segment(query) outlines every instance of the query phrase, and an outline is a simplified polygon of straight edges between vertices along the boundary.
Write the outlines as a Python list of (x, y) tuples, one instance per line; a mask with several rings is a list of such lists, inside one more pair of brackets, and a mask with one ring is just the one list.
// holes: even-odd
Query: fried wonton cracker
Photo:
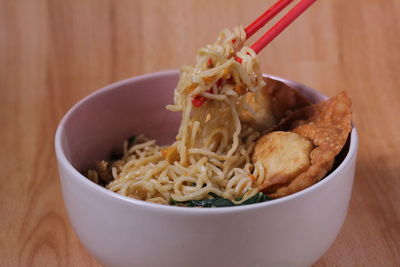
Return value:
[(284, 131), (289, 131), (297, 134), (312, 141), (315, 147), (310, 154), (311, 165), (303, 172), (299, 174), (294, 178), (282, 179), (274, 179), (274, 177), (267, 179), (259, 186), (259, 190), (264, 192), (274, 198), (282, 197), (297, 192), (310, 186), (323, 178), (332, 167), (336, 156), (342, 149), (345, 144), (351, 129), (351, 101), (345, 92), (342, 92), (328, 100), (306, 107), (292, 113), (274, 128), (275, 130)]
[(264, 78), (266, 85), (256, 93), (248, 92), (244, 97), (244, 101), (239, 112), (240, 119), (242, 123), (245, 123), (258, 130), (265, 130), (277, 124), (282, 119), (294, 111), (311, 104), (306, 98), (283, 82), (269, 78)]

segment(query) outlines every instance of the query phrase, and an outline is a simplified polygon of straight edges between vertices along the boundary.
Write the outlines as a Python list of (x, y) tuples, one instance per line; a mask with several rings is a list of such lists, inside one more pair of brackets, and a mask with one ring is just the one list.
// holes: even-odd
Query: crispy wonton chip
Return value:
[(266, 179), (263, 184), (259, 186), (259, 189), (274, 198), (281, 197), (300, 191), (312, 185), (323, 178), (332, 167), (336, 156), (342, 149), (345, 144), (351, 129), (351, 101), (345, 92), (342, 92), (328, 100), (301, 109), (292, 113), (277, 125), (274, 130), (293, 132), (312, 141), (315, 147), (310, 154), (311, 164), (306, 171), (302, 172), (293, 179), (289, 179), (285, 181), (278, 179), (279, 183), (273, 182), (274, 179)]
[(241, 122), (245, 123), (258, 130), (262, 131), (270, 128), (280, 122), (281, 120), (292, 112), (306, 106), (310, 105), (310, 103), (306, 98), (283, 82), (269, 78), (263, 78), (267, 85), (256, 93), (248, 92), (244, 97), (244, 103), (242, 103), (239, 113)]

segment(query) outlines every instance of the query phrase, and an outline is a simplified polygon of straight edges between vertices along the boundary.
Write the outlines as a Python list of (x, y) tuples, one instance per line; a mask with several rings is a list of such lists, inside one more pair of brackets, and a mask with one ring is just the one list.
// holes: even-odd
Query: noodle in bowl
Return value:
[[(197, 209), (156, 204), (135, 199), (111, 191), (95, 184), (79, 173), (86, 169), (95, 161), (106, 158), (112, 148), (120, 146), (121, 141), (139, 129), (142, 134), (164, 146), (174, 142), (181, 118), (178, 113), (164, 111), (164, 107), (170, 103), (170, 97), (178, 79), (178, 71), (168, 71), (133, 78), (110, 85), (83, 99), (68, 112), (60, 123), (56, 136), (56, 151), (64, 200), (72, 226), (83, 244), (99, 262), (107, 266), (307, 266), (313, 264), (331, 245), (344, 222), (351, 193), (358, 142), (356, 130), (352, 129), (349, 145), (345, 158), (335, 170), (320, 182), (302, 191), (280, 199), (246, 206), (209, 209)], [(325, 98), (314, 90), (293, 82), (281, 79), (301, 92), (315, 103)]]
[[(112, 165), (113, 180), (106, 187), (115, 192), (135, 198), (161, 204), (169, 204), (171, 200), (179, 202), (207, 199), (210, 194), (230, 200), (233, 204), (240, 204), (259, 193), (258, 187), (264, 182), (264, 166), (260, 163), (253, 164), (250, 159), (256, 141), (260, 136), (260, 132), (242, 124), (239, 118), (238, 105), (246, 91), (257, 92), (265, 85), (260, 72), (258, 58), (252, 49), (242, 46), (247, 36), (241, 26), (231, 31), (226, 29), (219, 36), (216, 42), (199, 50), (195, 66), (184, 66), (181, 71), (179, 80), (174, 93), (174, 105), (167, 105), (168, 110), (182, 113), (182, 119), (175, 142), (166, 148), (161, 148), (156, 144), (156, 140), (149, 140), (139, 135), (139, 143), (129, 148), (125, 141), (123, 158)], [(201, 108), (196, 106), (193, 97), (208, 99)], [(87, 174), (91, 180), (98, 181), (97, 172), (91, 169)], [(232, 55), (238, 55), (241, 59), (240, 64)]]

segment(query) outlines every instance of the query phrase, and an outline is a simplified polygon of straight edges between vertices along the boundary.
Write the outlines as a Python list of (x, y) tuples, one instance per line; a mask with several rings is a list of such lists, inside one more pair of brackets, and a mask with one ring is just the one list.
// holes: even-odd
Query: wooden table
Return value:
[[(57, 123), (68, 109), (81, 98), (110, 83), (132, 76), (168, 69), (175, 69), (184, 64), (191, 64), (199, 47), (212, 42), (221, 29), (249, 23), (274, 1), (270, 0), (247, 1), (243, 0), (194, 1), (174, 0), (159, 1), (99, 0), (74, 1), (52, 0), (0, 0), (0, 141), (0, 266), (97, 266), (96, 262), (81, 245), (73, 231), (67, 217), (61, 194), (53, 145), (53, 139)], [(400, 263), (400, 76), (400, 0), (333, 0), (320, 1), (259, 55), (264, 72), (292, 79), (318, 89), (329, 96), (346, 89), (353, 99), (354, 119), (360, 133), (360, 147), (354, 189), (348, 216), (341, 232), (334, 244), (315, 266), (393, 266)]]

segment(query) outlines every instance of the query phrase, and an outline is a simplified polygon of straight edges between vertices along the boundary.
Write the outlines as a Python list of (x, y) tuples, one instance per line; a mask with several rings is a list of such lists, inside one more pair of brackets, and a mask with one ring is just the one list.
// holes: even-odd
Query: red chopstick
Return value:
[(246, 39), (250, 38), (250, 37), (267, 23), (286, 7), (294, 0), (279, 0), (265, 12), (253, 22), (248, 26), (245, 29), (246, 35)]
[[(302, 0), (293, 8), (280, 20), (265, 34), (250, 47), (256, 52), (254, 53), (258, 53), (298, 17), (310, 6), (317, 0)], [(253, 22), (245, 29), (246, 35), (246, 39), (250, 38), (250, 37), (291, 3), (294, 0), (279, 0), (259, 17)], [(193, 96), (192, 102), (195, 107), (199, 107), (208, 99), (200, 95)], [(242, 59), (238, 57), (235, 57), (236, 61), (242, 64)]]
[[(310, 6), (317, 0), (302, 0), (293, 8), (280, 20), (258, 40), (250, 47), (257, 53), (258, 53), (267, 45), (278, 35), (285, 29), (297, 18)], [(280, 2), (280, 0), (276, 5)], [(283, 8), (279, 9), (282, 10)]]

